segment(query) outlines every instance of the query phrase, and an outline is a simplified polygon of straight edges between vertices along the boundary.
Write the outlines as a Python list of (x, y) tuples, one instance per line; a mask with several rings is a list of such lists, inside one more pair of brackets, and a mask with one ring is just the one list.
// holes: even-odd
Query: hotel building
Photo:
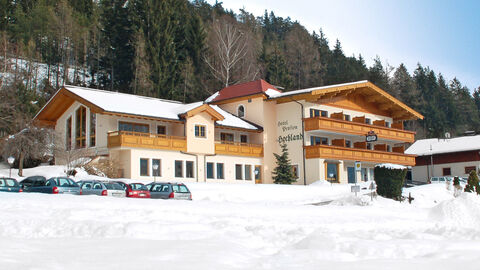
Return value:
[[(92, 157), (105, 156), (117, 162), (122, 177), (140, 180), (174, 181), (272, 183), (272, 171), (276, 165), (273, 153), (280, 153), (280, 142), (286, 142), (298, 184), (308, 184), (318, 180), (325, 180), (336, 183), (352, 183), (355, 177), (354, 161), (362, 161), (362, 170), (356, 175), (359, 180), (372, 180), (374, 165), (381, 163), (391, 163), (411, 166), (415, 165), (415, 155), (404, 154), (405, 145), (414, 142), (415, 133), (403, 129), (403, 120), (424, 119), (421, 115), (370, 82), (363, 81), (284, 92), (262, 80), (225, 87), (203, 102), (184, 104), (179, 102), (66, 85), (59, 90), (35, 117), (36, 124), (51, 126), (63, 141), (65, 151), (83, 151)], [(369, 132), (376, 135), (378, 140), (366, 143), (366, 136)], [(57, 157), (56, 164), (64, 164), (67, 160)]]

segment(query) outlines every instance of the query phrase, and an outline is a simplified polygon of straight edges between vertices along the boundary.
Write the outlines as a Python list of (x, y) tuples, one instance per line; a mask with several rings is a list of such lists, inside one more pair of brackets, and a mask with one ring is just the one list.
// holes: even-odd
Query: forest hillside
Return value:
[(367, 66), (361, 55), (344, 55), (340, 40), (329, 40), (320, 28), (311, 34), (300, 22), (276, 16), (274, 12), (266, 11), (262, 17), (255, 17), (245, 9), (237, 13), (223, 8), (221, 2), (212, 5), (202, 0), (189, 1), (185, 0), (83, 0), (0, 0), (0, 138), (14, 133), (24, 128), (55, 91), (64, 84), (70, 84), (189, 102), (202, 100), (224, 86), (262, 78), (285, 91), (367, 79), (377, 85), (424, 115), (426, 119), (407, 123), (407, 128), (417, 131), (417, 139), (428, 137), (443, 137), (446, 131), (458, 136), (469, 130), (480, 131), (480, 88), (471, 91), (455, 78), (445, 78), (440, 71), (431, 70), (426, 63), (418, 63), (416, 70), (409, 70), (402, 64), (396, 67), (385, 64), (378, 55), (371, 66)]

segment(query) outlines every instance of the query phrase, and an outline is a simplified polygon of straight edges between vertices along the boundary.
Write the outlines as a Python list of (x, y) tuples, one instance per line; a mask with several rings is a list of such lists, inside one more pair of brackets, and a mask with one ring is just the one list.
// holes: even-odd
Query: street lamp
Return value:
[(7, 158), (7, 161), (10, 166), (10, 176), (9, 176), (11, 179), (11, 169), (15, 160), (16, 159), (12, 156), (11, 156)]
[(156, 178), (157, 172), (159, 165), (157, 164), (153, 164), (152, 169), (153, 167), (154, 173), (153, 171), (154, 177), (154, 182), (156, 182)]

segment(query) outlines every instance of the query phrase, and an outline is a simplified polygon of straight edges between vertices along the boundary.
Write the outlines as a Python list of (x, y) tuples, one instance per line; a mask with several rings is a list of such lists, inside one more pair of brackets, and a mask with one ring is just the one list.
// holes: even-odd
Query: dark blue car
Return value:
[(16, 180), (12, 178), (0, 177), (0, 192), (22, 192), (21, 186), (19, 184)]
[(20, 186), (24, 189), (25, 192), (36, 192), (40, 193), (61, 194), (68, 194), (81, 195), (81, 191), (79, 185), (71, 179), (67, 177), (54, 177), (47, 180), (42, 176), (33, 176), (25, 179), (20, 182)]

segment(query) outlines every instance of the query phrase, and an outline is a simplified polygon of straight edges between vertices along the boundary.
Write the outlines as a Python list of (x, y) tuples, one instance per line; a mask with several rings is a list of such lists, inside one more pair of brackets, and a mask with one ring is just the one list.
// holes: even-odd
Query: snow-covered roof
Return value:
[(368, 81), (366, 80), (362, 80), (364, 81), (359, 81), (347, 83), (331, 85), (319, 87), (315, 87), (311, 88), (297, 90), (286, 92), (271, 93), (270, 98), (276, 98), (293, 95), (312, 92), (312, 91), (326, 89), (330, 88), (346, 86), (363, 83), (367, 83)]
[(260, 129), (250, 123), (236, 116), (225, 111), (216, 105), (209, 105), (222, 115), (225, 119), (220, 121), (215, 122), (219, 125), (224, 126), (225, 126), (241, 128), (255, 130), (256, 130)]
[(440, 139), (436, 138), (419, 140), (410, 146), (405, 152), (406, 154), (423, 155), (427, 155), (445, 153), (460, 152), (476, 150), (480, 150), (480, 134), (475, 136), (467, 136), (448, 139)]
[[(192, 110), (205, 104), (204, 102), (198, 102), (186, 104), (180, 102), (155, 98), (115, 92), (67, 85), (64, 88), (82, 99), (98, 107), (106, 112), (117, 113), (149, 117), (176, 120), (180, 120), (180, 115), (184, 114)], [(223, 110), (217, 106), (207, 105), (212, 107), (216, 111), (222, 115), (225, 119), (216, 122), (218, 125), (255, 130), (259, 130), (259, 128), (242, 119)]]

